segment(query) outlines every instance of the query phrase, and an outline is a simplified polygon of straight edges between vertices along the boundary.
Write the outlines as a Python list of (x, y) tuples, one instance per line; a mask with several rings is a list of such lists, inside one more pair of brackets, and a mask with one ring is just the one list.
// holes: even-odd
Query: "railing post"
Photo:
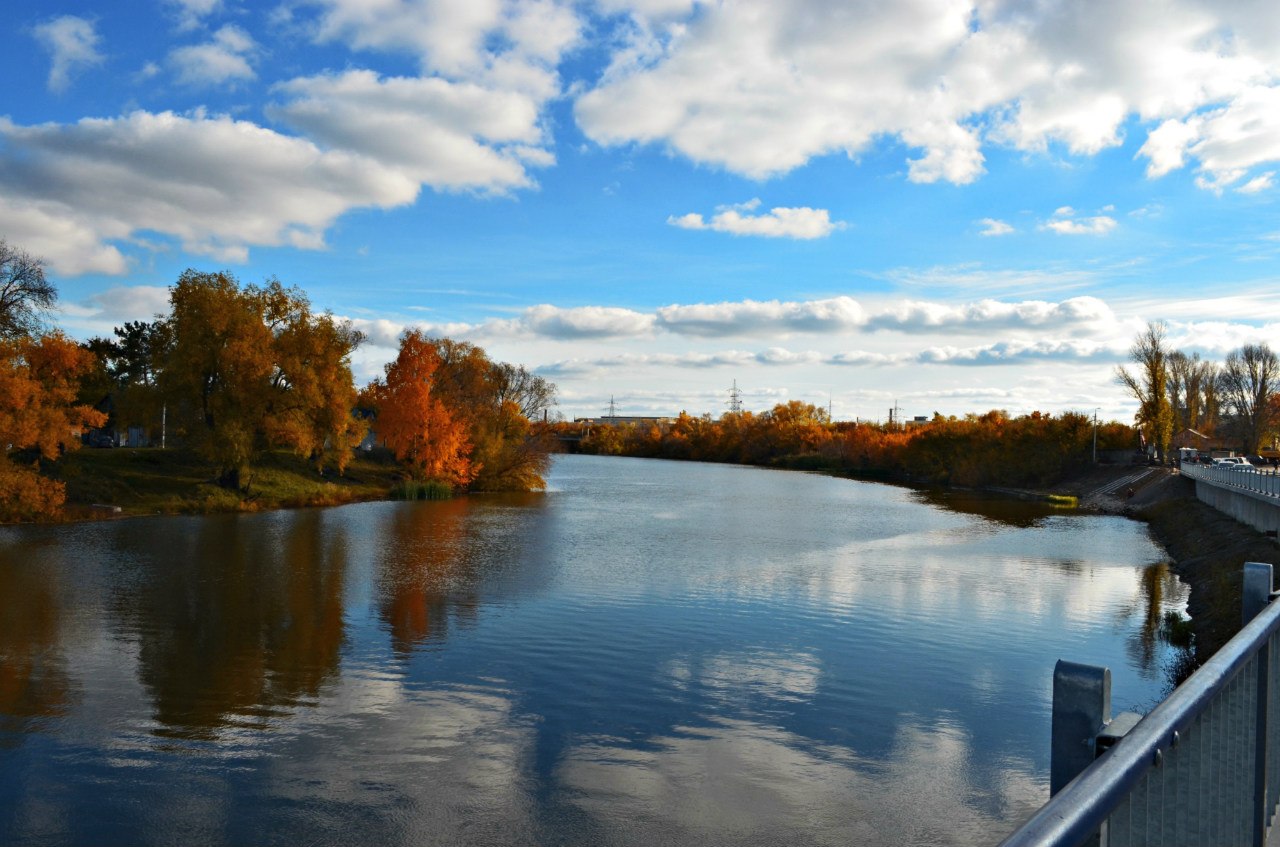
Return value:
[[(1268, 807), (1268, 744), (1270, 646), (1269, 639), (1261, 645), (1256, 657), (1257, 675), (1256, 683), (1255, 764), (1254, 796), (1252, 805), (1253, 819), (1253, 847), (1264, 847), (1270, 814)], [(1259, 614), (1271, 600), (1273, 580), (1273, 569), (1271, 564), (1248, 562), (1244, 565), (1242, 592), (1242, 622), (1246, 624)]]
[(1109, 669), (1059, 660), (1055, 666), (1053, 681), (1053, 700), (1051, 726), (1051, 756), (1050, 795), (1054, 795), (1092, 763), (1096, 754), (1096, 738), (1111, 719), (1111, 677)]
[(1247, 624), (1269, 604), (1272, 588), (1272, 564), (1246, 562), (1244, 566), (1242, 589), (1242, 624)]

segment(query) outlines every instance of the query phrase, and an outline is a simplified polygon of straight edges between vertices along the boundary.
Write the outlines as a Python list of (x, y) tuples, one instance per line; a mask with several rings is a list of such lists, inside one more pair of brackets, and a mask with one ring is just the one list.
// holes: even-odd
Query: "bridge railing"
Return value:
[(1180, 469), (1181, 474), (1189, 478), (1208, 481), (1217, 485), (1251, 491), (1268, 496), (1280, 497), (1280, 476), (1268, 469), (1254, 470), (1236, 470), (1228, 466), (1204, 465), (1184, 462)]
[(1266, 845), (1280, 797), (1280, 602), (1273, 602), (1271, 564), (1245, 564), (1243, 629), (1147, 716), (1110, 716), (1110, 675), (1108, 670), (1062, 662), (1055, 668), (1051, 800), (1003, 843), (1001, 847), (1073, 847), (1084, 844), (1117, 847), (1121, 845)]

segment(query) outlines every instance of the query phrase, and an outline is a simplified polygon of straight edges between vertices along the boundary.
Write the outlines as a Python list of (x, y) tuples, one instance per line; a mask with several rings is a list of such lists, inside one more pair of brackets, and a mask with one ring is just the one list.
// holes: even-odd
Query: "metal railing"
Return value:
[(1184, 463), (1179, 470), (1182, 475), (1194, 479), (1207, 481), (1217, 485), (1249, 491), (1272, 497), (1280, 497), (1280, 477), (1270, 469), (1238, 470), (1230, 466), (1221, 466)]
[(1272, 601), (1272, 565), (1247, 562), (1244, 572), (1244, 628), (1146, 717), (1126, 714), (1110, 718), (1110, 673), (1105, 669), (1060, 662), (1055, 671), (1051, 800), (1003, 843), (1001, 847), (1071, 847), (1088, 843), (1108, 847), (1127, 845), (1206, 845), (1212, 847), (1267, 844), (1280, 796), (1280, 603)]

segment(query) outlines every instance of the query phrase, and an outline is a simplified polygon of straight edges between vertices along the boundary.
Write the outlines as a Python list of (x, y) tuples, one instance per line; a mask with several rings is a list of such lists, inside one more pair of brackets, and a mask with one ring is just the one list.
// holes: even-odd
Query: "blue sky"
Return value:
[(613, 396), (623, 414), (723, 412), (735, 379), (754, 411), (791, 398), (832, 406), (837, 418), (883, 419), (895, 401), (906, 415), (1079, 410), (1127, 420), (1135, 408), (1111, 377), (1146, 321), (1166, 320), (1173, 345), (1217, 360), (1246, 341), (1278, 344), (1280, 113), (1280, 7), (1277, 3), (903, 0), (899, 3), (742, 0), (281, 0), (160, 0), (115, 4), (45, 1), (6, 15), (0, 98), (0, 237), (43, 258), (62, 295), (58, 323), (79, 338), (164, 311), (166, 290), (184, 269), (228, 270), (248, 284), (274, 275), (369, 334), (354, 360), (361, 382), (380, 372), (406, 326), (469, 340), (555, 380), (566, 417), (599, 414)]

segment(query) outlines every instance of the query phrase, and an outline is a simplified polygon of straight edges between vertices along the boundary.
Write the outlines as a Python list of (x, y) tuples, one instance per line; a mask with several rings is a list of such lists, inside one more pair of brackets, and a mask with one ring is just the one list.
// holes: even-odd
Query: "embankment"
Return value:
[(1138, 489), (1125, 507), (1124, 513), (1148, 523), (1154, 536), (1168, 550), (1174, 571), (1191, 587), (1188, 612), (1192, 619), (1196, 640), (1198, 661), (1204, 662), (1241, 628), (1240, 598), (1242, 567), (1246, 561), (1268, 562), (1280, 566), (1280, 548), (1274, 540), (1203, 503), (1196, 498), (1193, 481), (1171, 472)]

